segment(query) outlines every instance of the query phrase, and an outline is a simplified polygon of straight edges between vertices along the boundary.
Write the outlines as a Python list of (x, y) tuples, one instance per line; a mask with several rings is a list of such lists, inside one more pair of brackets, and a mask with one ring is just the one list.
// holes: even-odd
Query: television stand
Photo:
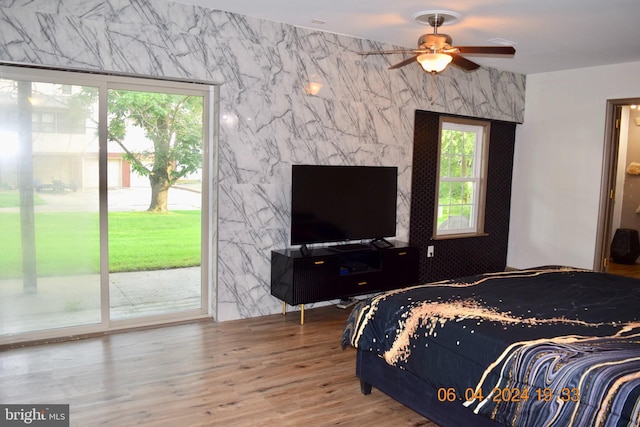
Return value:
[(346, 300), (354, 296), (371, 294), (410, 286), (418, 283), (419, 248), (400, 242), (394, 242), (394, 246), (377, 250), (367, 245), (362, 245), (365, 249), (345, 251), (338, 251), (327, 248), (315, 248), (310, 255), (305, 256), (297, 249), (275, 250), (271, 252), (271, 294), (283, 302), (283, 314), (286, 314), (286, 305), (301, 306), (301, 325), (304, 321), (304, 304), (334, 300)]

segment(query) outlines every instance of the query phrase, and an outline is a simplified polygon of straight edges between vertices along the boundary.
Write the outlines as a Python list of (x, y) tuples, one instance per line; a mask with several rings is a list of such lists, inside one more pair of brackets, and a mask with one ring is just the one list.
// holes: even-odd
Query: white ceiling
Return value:
[[(414, 13), (427, 10), (450, 10), (461, 14), (462, 18), (456, 23), (442, 27), (439, 32), (452, 36), (454, 46), (477, 46), (494, 45), (488, 39), (501, 38), (515, 42), (515, 57), (495, 58), (468, 55), (469, 59), (481, 65), (518, 73), (528, 74), (619, 63), (640, 61), (640, 0), (395, 0), (327, 0), (315, 1), (293, 0), (172, 0), (181, 3), (197, 5), (211, 9), (222, 10), (283, 23), (387, 43), (408, 48), (416, 48), (419, 36), (433, 31), (431, 27), (417, 23), (411, 18)], [(404, 60), (402, 55), (395, 55), (389, 59), (392, 64)], [(314, 19), (324, 21), (324, 24), (313, 23)]]

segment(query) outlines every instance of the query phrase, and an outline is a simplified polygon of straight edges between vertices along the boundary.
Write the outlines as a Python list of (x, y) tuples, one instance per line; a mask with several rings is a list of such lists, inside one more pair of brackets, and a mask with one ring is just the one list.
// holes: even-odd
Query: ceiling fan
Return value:
[(437, 73), (443, 71), (450, 62), (464, 70), (471, 71), (477, 69), (480, 65), (460, 55), (462, 54), (477, 55), (515, 55), (515, 48), (511, 46), (452, 46), (452, 38), (448, 35), (438, 33), (438, 27), (455, 22), (460, 19), (460, 14), (450, 11), (427, 11), (414, 14), (413, 18), (420, 23), (427, 24), (433, 27), (433, 33), (424, 34), (418, 39), (418, 49), (406, 49), (360, 52), (359, 55), (390, 54), (409, 53), (414, 55), (388, 68), (395, 69), (411, 64), (416, 60), (426, 72)]

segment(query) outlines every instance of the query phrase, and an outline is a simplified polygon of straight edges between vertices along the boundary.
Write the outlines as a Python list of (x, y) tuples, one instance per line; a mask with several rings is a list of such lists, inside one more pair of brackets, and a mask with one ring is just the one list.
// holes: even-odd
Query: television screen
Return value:
[(292, 165), (292, 197), (291, 244), (302, 244), (383, 238), (396, 235), (397, 167), (367, 166), (342, 166)]

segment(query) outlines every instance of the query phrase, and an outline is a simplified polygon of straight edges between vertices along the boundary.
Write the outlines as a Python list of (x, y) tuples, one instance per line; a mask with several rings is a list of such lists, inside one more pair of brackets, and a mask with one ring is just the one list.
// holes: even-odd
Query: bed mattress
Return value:
[(438, 400), (459, 403), (461, 410), (468, 410), (506, 425), (577, 425), (625, 425), (637, 423), (640, 416), (640, 281), (592, 271), (559, 266), (547, 266), (532, 269), (481, 275), (421, 285), (382, 294), (357, 304), (345, 325), (342, 344), (374, 353), (391, 366), (410, 372), (436, 389)]

